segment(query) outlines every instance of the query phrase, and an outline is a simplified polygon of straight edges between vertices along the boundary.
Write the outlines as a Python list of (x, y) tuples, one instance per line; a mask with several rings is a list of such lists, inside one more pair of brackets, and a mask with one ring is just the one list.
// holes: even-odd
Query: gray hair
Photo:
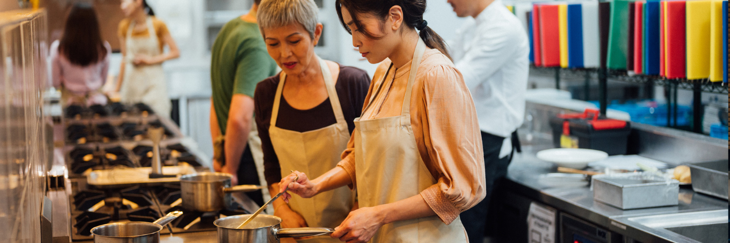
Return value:
[(311, 38), (314, 39), (315, 35), (314, 34), (318, 21), (318, 8), (313, 0), (263, 0), (261, 4), (259, 5), (257, 13), (257, 21), (262, 33), (264, 28), (276, 28), (286, 26), (292, 24), (301, 24), (309, 33)]

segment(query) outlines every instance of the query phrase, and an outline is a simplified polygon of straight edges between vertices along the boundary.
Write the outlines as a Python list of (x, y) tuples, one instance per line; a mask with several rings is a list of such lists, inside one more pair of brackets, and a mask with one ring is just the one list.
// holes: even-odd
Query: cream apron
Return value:
[[(279, 108), (286, 76), (284, 72), (280, 72), (280, 79), (274, 101), (269, 132), (272, 144), (280, 162), (282, 177), (290, 175), (290, 170), (296, 170), (306, 173), (309, 178), (316, 178), (334, 168), (340, 160), (340, 155), (346, 148), (350, 136), (330, 71), (327, 64), (323, 60), (319, 59), (320, 64), (330, 102), (336, 118), (337, 123), (320, 129), (304, 132), (291, 131), (276, 127)], [(337, 227), (347, 216), (353, 205), (354, 198), (351, 191), (346, 186), (337, 189), (321, 193), (309, 199), (303, 198), (293, 194), (289, 202), (290, 207), (296, 212), (303, 216), (309, 227)], [(339, 242), (339, 239), (327, 238), (318, 238), (311, 241), (320, 242)]]
[[(355, 139), (356, 177), (359, 207), (370, 207), (395, 202), (416, 195), (436, 182), (424, 163), (419, 153), (411, 124), (410, 111), (411, 91), (421, 59), (426, 48), (420, 37), (412, 61), (411, 68), (400, 116), (369, 119), (359, 118), (355, 120), (356, 129), (354, 133)], [(444, 224), (436, 215), (422, 218), (402, 221), (383, 225), (374, 236), (370, 242), (466, 242), (465, 231), (459, 218), (455, 220), (449, 225)], [(370, 105), (378, 94), (371, 96)], [(386, 72), (381, 87), (385, 82)]]
[(122, 102), (129, 103), (136, 103), (141, 102), (146, 104), (152, 108), (156, 114), (165, 117), (170, 117), (171, 103), (167, 92), (166, 83), (164, 72), (161, 64), (136, 66), (132, 63), (137, 54), (145, 54), (151, 57), (160, 55), (159, 42), (152, 23), (152, 19), (148, 17), (146, 22), (149, 37), (142, 37), (136, 38), (131, 35), (135, 25), (134, 21), (129, 25), (126, 36), (126, 47), (125, 68), (124, 79), (120, 93)]

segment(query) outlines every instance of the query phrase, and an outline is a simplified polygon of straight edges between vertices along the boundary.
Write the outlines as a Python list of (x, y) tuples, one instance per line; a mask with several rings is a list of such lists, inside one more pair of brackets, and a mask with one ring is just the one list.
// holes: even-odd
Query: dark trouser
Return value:
[(507, 170), (511, 160), (511, 155), (506, 156), (500, 160), (499, 155), (505, 138), (482, 132), (481, 134), (484, 154), (485, 171), (487, 194), (485, 199), (472, 208), (460, 214), (461, 219), (471, 243), (482, 243), (484, 240), (484, 234), (489, 203), (494, 187), (495, 181), (507, 175)]
[[(248, 145), (247, 145), (241, 158), (239, 166), (237, 173), (238, 180), (238, 184), (241, 185), (247, 184), (250, 185), (260, 185), (259, 177), (253, 157)], [(245, 193), (248, 197), (254, 201), (258, 205), (263, 205), (264, 202), (262, 192), (260, 191), (254, 191)]]

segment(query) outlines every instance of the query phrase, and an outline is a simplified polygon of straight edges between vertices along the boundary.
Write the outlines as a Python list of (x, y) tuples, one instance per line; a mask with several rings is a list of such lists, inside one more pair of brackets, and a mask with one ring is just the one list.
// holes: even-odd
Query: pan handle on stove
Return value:
[(250, 192), (262, 189), (263, 188), (262, 186), (254, 185), (239, 185), (231, 187), (222, 189), (225, 193), (242, 192)]
[(330, 228), (320, 227), (303, 227), (299, 228), (284, 228), (274, 229), (275, 235), (279, 238), (295, 238), (313, 236), (328, 235), (334, 232), (334, 229)]
[(166, 225), (170, 222), (174, 220), (183, 214), (183, 212), (181, 211), (174, 211), (167, 214), (167, 215), (161, 218), (160, 218), (153, 222), (155, 224), (157, 224), (164, 227)]

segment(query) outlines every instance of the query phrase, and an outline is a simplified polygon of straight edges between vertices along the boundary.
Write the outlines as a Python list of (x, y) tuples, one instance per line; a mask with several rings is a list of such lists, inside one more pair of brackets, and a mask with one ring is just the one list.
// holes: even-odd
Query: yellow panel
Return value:
[(506, 6), (509, 11), (514, 13), (514, 6), (510, 5), (506, 5)]
[(711, 3), (710, 26), (710, 64), (710, 81), (717, 82), (721, 82), (723, 79), (723, 65), (722, 42), (722, 1), (715, 1)]
[(563, 69), (568, 67), (568, 58), (567, 23), (567, 5), (561, 4), (559, 7), (559, 31), (560, 53), (560, 65)]
[(687, 50), (687, 79), (704, 79), (709, 77), (710, 43), (710, 19), (711, 1), (686, 1), (686, 36), (687, 40), (686, 44)]

